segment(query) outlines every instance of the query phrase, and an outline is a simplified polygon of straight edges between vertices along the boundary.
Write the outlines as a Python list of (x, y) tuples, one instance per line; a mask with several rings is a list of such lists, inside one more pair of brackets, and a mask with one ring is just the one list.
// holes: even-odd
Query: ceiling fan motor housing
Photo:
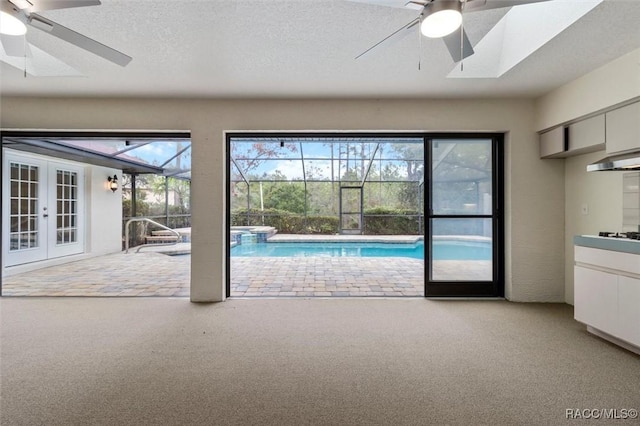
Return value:
[(421, 31), (425, 36), (433, 38), (440, 38), (452, 33), (461, 25), (462, 19), (461, 11), (462, 7), (460, 0), (435, 0), (425, 6), (422, 18)]

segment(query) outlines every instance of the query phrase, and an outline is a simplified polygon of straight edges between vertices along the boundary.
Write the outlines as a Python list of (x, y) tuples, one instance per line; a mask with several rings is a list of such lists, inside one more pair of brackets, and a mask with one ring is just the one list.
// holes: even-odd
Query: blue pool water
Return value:
[[(317, 242), (275, 242), (240, 245), (231, 248), (231, 257), (311, 257), (315, 256), (324, 257), (404, 257), (420, 259), (424, 259), (424, 241), (413, 244), (358, 242), (337, 242), (333, 243)], [(491, 260), (491, 243), (464, 241), (433, 241), (433, 260)]]

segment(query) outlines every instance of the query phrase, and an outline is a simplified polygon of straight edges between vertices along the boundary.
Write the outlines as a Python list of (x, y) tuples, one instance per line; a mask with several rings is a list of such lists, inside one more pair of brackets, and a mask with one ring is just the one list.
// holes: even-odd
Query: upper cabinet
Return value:
[(605, 115), (599, 115), (594, 117), (569, 125), (569, 132), (568, 137), (569, 147), (569, 151), (572, 155), (598, 151), (605, 149), (606, 136), (605, 135)]
[(585, 119), (569, 124), (562, 125), (540, 134), (540, 158), (562, 158), (585, 153), (599, 151), (606, 149), (607, 154), (616, 154), (640, 149), (640, 102), (637, 102)]
[(605, 117), (603, 114), (566, 126), (560, 126), (553, 129), (540, 135), (540, 158), (561, 158), (591, 152), (599, 151), (605, 149)]
[(611, 154), (640, 149), (640, 101), (606, 113), (606, 152)]
[(553, 129), (540, 135), (540, 158), (560, 158), (565, 156), (567, 149), (565, 130), (562, 126)]

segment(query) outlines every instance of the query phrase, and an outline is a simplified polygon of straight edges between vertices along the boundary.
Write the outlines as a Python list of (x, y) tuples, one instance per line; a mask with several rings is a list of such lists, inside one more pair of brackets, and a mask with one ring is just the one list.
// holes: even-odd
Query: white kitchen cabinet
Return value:
[(565, 134), (565, 128), (562, 125), (540, 135), (540, 158), (558, 158), (563, 157), (567, 149)]
[(574, 280), (575, 284), (574, 295), (574, 316), (576, 320), (604, 331), (609, 330), (615, 330), (618, 326), (618, 276), (613, 274), (579, 266), (576, 266), (574, 270)]
[(611, 154), (640, 149), (640, 101), (632, 104), (622, 107), (606, 113), (606, 152)]
[(640, 346), (640, 279), (623, 276), (618, 276), (618, 325), (619, 333), (617, 337)]
[(631, 231), (636, 232), (640, 231), (640, 172), (623, 173), (623, 232)]
[[(586, 330), (640, 354), (640, 255), (635, 244), (640, 244), (632, 241), (614, 241), (604, 238), (582, 236), (575, 239), (574, 293), (574, 318), (588, 326)], [(627, 252), (577, 245), (579, 244), (610, 245), (612, 244), (627, 248), (631, 252)]]
[(605, 115), (602, 114), (583, 120), (568, 126), (568, 149), (567, 153), (571, 155), (576, 155), (591, 152), (600, 151), (605, 149), (606, 136), (605, 133)]

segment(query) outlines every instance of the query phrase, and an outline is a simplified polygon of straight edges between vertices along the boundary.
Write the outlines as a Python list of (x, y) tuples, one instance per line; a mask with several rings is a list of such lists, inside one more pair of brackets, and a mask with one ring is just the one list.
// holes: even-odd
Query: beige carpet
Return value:
[[(420, 299), (323, 299), (235, 300), (213, 305), (193, 305), (185, 299), (160, 299), (0, 298), (2, 328), (0, 424), (5, 425), (289, 425), (318, 424), (349, 425), (468, 425), (605, 424), (609, 421), (565, 420), (565, 409), (640, 409), (640, 357), (590, 335), (573, 319), (570, 305), (517, 304), (501, 301), (435, 301)], [(637, 420), (617, 421), (613, 424), (637, 424)]]

